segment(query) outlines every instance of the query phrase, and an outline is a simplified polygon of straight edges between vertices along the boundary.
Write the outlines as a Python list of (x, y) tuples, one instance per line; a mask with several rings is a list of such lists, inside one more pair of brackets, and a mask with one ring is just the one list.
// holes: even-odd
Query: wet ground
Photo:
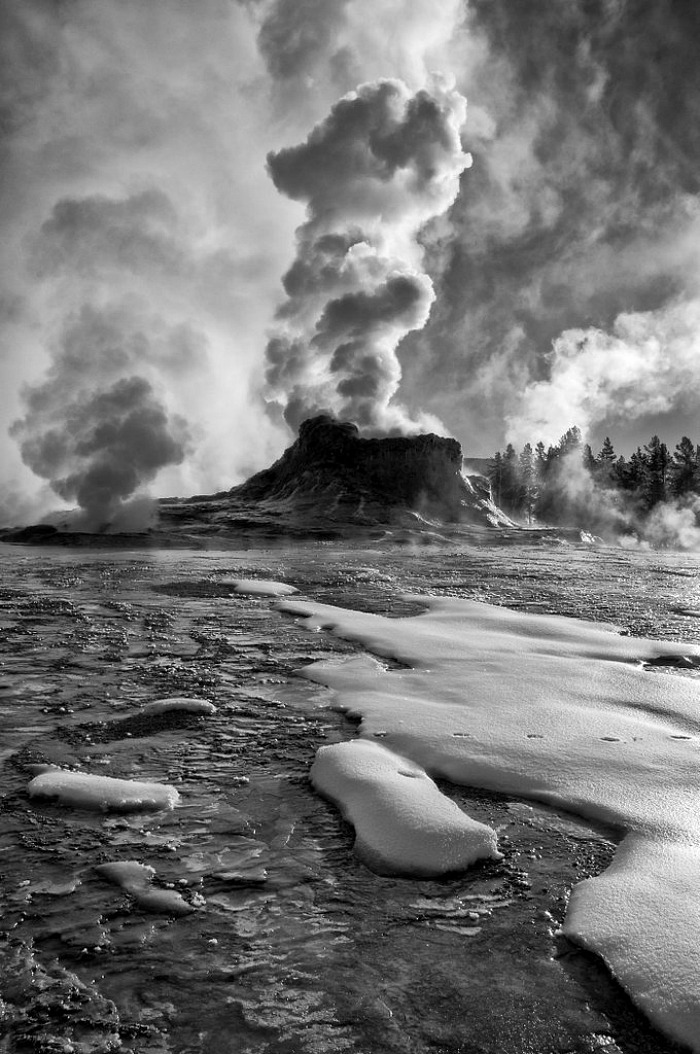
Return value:
[[(71, 551), (0, 546), (0, 755), (2, 779), (0, 805), (0, 1052), (131, 1051), (180, 1054), (321, 1054), (345, 1051), (408, 1054), (668, 1054), (676, 1048), (653, 1031), (596, 960), (557, 935), (571, 885), (608, 865), (617, 835), (531, 803), (441, 784), (472, 815), (497, 827), (505, 858), (437, 882), (375, 876), (352, 856), (352, 832), (308, 783), (308, 770), (318, 745), (354, 735), (354, 726), (332, 711), (330, 693), (295, 674), (304, 664), (353, 647), (325, 634), (307, 632), (261, 597), (233, 595), (232, 578), (255, 577), (288, 581), (310, 598), (399, 616), (419, 609), (404, 592), (467, 596), (516, 607), (613, 621), (625, 632), (696, 643), (700, 636), (700, 563), (695, 557), (556, 545), (451, 548), (353, 549), (317, 544), (299, 548), (216, 553)], [(36, 764), (70, 765), (92, 773), (173, 783), (182, 796), (173, 812), (118, 815), (90, 813), (28, 799), (27, 788)], [(113, 861), (138, 861), (155, 869), (152, 887), (175, 889), (185, 902), (181, 912), (148, 911), (96, 868)], [(216, 703), (216, 715), (140, 714), (142, 704), (171, 696), (190, 696)]]

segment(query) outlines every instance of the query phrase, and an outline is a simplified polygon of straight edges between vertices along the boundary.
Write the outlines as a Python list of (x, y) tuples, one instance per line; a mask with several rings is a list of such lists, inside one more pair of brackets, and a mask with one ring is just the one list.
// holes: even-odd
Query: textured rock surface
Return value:
[(170, 498), (158, 502), (158, 525), (140, 535), (82, 534), (43, 525), (0, 533), (0, 540), (39, 545), (177, 546), (233, 544), (240, 536), (315, 538), (353, 537), (359, 533), (379, 537), (390, 534), (394, 541), (409, 541), (416, 532), (423, 541), (470, 527), (486, 528), (515, 526), (492, 501), (488, 479), (463, 472), (461, 447), (457, 440), (428, 434), (405, 437), (363, 438), (354, 424), (322, 415), (301, 423), (298, 438), (273, 465), (228, 491), (184, 499)]
[(455, 439), (426, 434), (407, 437), (363, 438), (355, 425), (322, 415), (302, 423), (297, 440), (277, 462), (230, 492), (235, 500), (288, 508), (306, 516), (310, 522), (322, 520), (329, 524), (345, 522), (354, 525), (384, 524), (414, 526), (424, 519), (436, 524), (466, 524), (488, 526), (510, 525), (510, 520), (491, 502), (489, 483), (480, 477), (470, 478), (463, 474), (461, 447)]
[(396, 512), (411, 511), (445, 522), (488, 522), (474, 489), (461, 474), (463, 456), (457, 440), (429, 434), (410, 437), (362, 438), (355, 424), (335, 421), (325, 415), (302, 422), (297, 440), (272, 467), (257, 474), (230, 493), (238, 499), (256, 501), (315, 502), (318, 511), (336, 519), (392, 521)]

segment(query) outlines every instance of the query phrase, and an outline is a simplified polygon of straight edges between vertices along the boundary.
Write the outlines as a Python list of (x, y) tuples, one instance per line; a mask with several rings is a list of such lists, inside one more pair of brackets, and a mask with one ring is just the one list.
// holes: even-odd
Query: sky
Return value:
[(0, 522), (20, 522), (75, 503), (101, 517), (142, 493), (187, 495), (229, 488), (278, 457), (305, 416), (324, 410), (355, 420), (366, 435), (432, 430), (457, 437), (467, 456), (488, 456), (507, 442), (553, 442), (576, 424), (597, 451), (606, 434), (624, 454), (657, 433), (672, 446), (685, 434), (700, 441), (700, 210), (697, 173), (700, 150), (700, 8), (676, 0), (312, 0), (4, 0), (0, 8)]

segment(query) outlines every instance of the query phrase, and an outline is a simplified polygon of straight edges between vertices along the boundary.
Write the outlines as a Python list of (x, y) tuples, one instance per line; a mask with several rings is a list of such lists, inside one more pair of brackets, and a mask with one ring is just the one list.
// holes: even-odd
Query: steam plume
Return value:
[(526, 388), (518, 411), (508, 418), (509, 435), (514, 442), (527, 442), (534, 436), (551, 443), (575, 421), (586, 435), (598, 423), (617, 419), (623, 421), (648, 415), (656, 415), (691, 404), (700, 385), (700, 300), (684, 300), (669, 304), (655, 311), (628, 313), (618, 315), (610, 333), (597, 328), (567, 330), (554, 341), (550, 355), (549, 379), (530, 383)]
[(278, 312), (276, 330), (267, 347), (269, 397), (283, 406), (285, 418), (292, 427), (318, 410), (329, 410), (370, 432), (407, 431), (442, 425), (424, 415), (414, 419), (394, 400), (402, 372), (395, 350), (405, 334), (425, 325), (434, 297), (432, 282), (420, 269), (422, 253), (416, 237), (423, 224), (444, 212), (457, 197), (460, 175), (472, 160), (461, 148), (460, 133), (466, 114), (466, 101), (452, 86), (436, 79), (430, 88), (411, 93), (401, 80), (382, 80), (363, 85), (340, 100), (302, 144), (268, 154), (268, 169), (277, 188), (292, 198), (307, 203), (307, 219), (297, 232), (297, 257), (283, 280), (288, 299)]
[(28, 399), (29, 409), (27, 417), (15, 425), (13, 432), (20, 439), (23, 459), (39, 475), (49, 478), (56, 493), (66, 500), (76, 500), (94, 524), (110, 519), (121, 502), (132, 495), (142, 483), (150, 481), (164, 465), (181, 461), (185, 455), (184, 428), (177, 422), (171, 422), (148, 381), (136, 376), (122, 379), (96, 393), (73, 396), (70, 402), (57, 405), (54, 391), (47, 385), (33, 389)]
[[(506, 416), (514, 423), (506, 438), (525, 438), (517, 423), (533, 409), (520, 404), (524, 388), (549, 379), (552, 343), (564, 335), (595, 329), (614, 337), (617, 316), (647, 315), (659, 337), (656, 313), (679, 301), (697, 298), (698, 252), (698, 192), (700, 68), (695, 57), (700, 21), (698, 5), (637, 0), (567, 0), (566, 4), (539, 0), (470, 0), (458, 53), (469, 47), (469, 59), (458, 66), (458, 84), (471, 103), (466, 143), (475, 160), (470, 177), (449, 216), (450, 226), (436, 225), (425, 238), (427, 268), (436, 281), (437, 299), (427, 326), (406, 338), (402, 396), (421, 390), (425, 409), (438, 408), (468, 450), (485, 453), (499, 446)], [(660, 422), (641, 409), (650, 403), (643, 381), (636, 418), (612, 411), (595, 433), (596, 446), (607, 433), (627, 452), (653, 435), (692, 435), (699, 400), (680, 390), (669, 351), (658, 353), (676, 393), (670, 412), (683, 423)], [(592, 398), (582, 354), (580, 374), (569, 373), (583, 400)], [(636, 376), (630, 369), (624, 403), (633, 406)], [(582, 418), (568, 418), (561, 427), (552, 419), (553, 440)]]
[(181, 358), (185, 363), (206, 357), (206, 340), (187, 325), (170, 326), (133, 293), (105, 298), (102, 287), (125, 288), (132, 270), (156, 283), (184, 269), (189, 262), (177, 240), (177, 214), (165, 193), (152, 189), (119, 199), (98, 195), (77, 199), (61, 199), (30, 243), (29, 263), (36, 277), (62, 293), (70, 306), (73, 296), (86, 298), (82, 308), (65, 314), (60, 339), (50, 342), (51, 364), (41, 380), (23, 390), (24, 414), (9, 431), (19, 442), (23, 461), (39, 476), (48, 480), (53, 491), (65, 501), (77, 501), (84, 513), (83, 524), (94, 528), (112, 519), (120, 506), (165, 467), (183, 462), (189, 433), (180, 415), (170, 413), (164, 395), (156, 391)]
[[(188, 433), (184, 420), (169, 413), (148, 379), (128, 372), (149, 357), (148, 339), (143, 332), (128, 331), (129, 305), (112, 306), (104, 311), (86, 305), (77, 317), (68, 320), (54, 354), (53, 362), (44, 380), (24, 391), (26, 414), (12, 426), (11, 433), (19, 442), (24, 462), (39, 476), (48, 479), (54, 492), (66, 501), (77, 501), (86, 514), (85, 523), (96, 528), (112, 518), (122, 502), (153, 478), (163, 466), (180, 463), (186, 454)], [(171, 334), (173, 346), (182, 334)]]
[[(638, 359), (630, 358), (628, 387), (617, 384), (601, 361), (618, 357), (619, 317), (644, 317), (664, 348), (675, 347), (672, 329), (662, 334), (658, 324), (697, 299), (700, 64), (696, 57), (700, 6), (647, 0), (440, 0), (119, 0), (5, 0), (0, 6), (0, 86), (3, 166), (0, 321), (0, 418), (8, 423), (28, 416), (18, 392), (56, 376), (54, 362), (67, 328), (86, 305), (99, 316), (122, 319), (115, 357), (130, 347), (122, 370), (93, 376), (90, 343), (83, 347), (81, 399), (136, 376), (147, 382), (170, 422), (185, 415), (193, 439), (186, 459), (161, 469), (156, 486), (171, 493), (218, 490), (268, 464), (290, 439), (280, 419), (260, 412), (262, 374), (291, 422), (318, 405), (360, 411), (372, 427), (404, 428), (438, 415), (473, 456), (502, 446), (506, 416), (513, 432), (541, 414), (531, 387), (554, 382), (540, 393), (559, 397), (558, 376), (580, 386), (566, 422), (551, 421), (555, 439), (586, 410), (594, 430), (605, 405), (611, 409), (592, 442), (609, 433), (626, 451), (655, 433), (694, 435), (693, 371), (674, 373), (671, 352), (658, 358), (679, 424), (621, 416), (616, 405), (633, 406)], [(406, 84), (386, 107), (388, 124), (405, 125), (408, 101), (421, 93), (443, 104), (450, 90), (429, 84), (432, 69), (448, 70), (471, 105), (462, 147), (475, 157), (460, 194), (451, 162), (444, 193), (431, 200), (417, 160), (375, 156), (386, 177), (352, 167), (362, 155), (361, 135), (347, 171), (324, 152), (325, 132), (312, 145), (309, 128), (326, 129), (339, 99), (389, 77)], [(1, 429), (0, 509), (46, 511), (48, 486), (20, 461), (20, 445)], [(317, 174), (280, 172), (279, 188), (263, 177), (266, 155), (307, 148), (340, 180), (337, 207)], [(270, 334), (282, 273), (288, 298)], [(371, 315), (367, 330), (357, 329), (352, 304)], [(579, 340), (587, 333), (586, 353), (558, 350)], [(634, 412), (654, 405), (649, 385)], [(341, 154), (347, 128), (327, 143)], [(289, 269), (294, 230), (300, 223), (295, 264)], [(365, 130), (372, 142), (382, 138), (380, 125)], [(600, 402), (587, 375), (599, 377)], [(30, 440), (24, 424), (15, 438)]]
[[(256, 44), (263, 7), (210, 0), (195, 4), (132, 0), (73, 0), (68, 4), (31, 0), (8, 0), (0, 6), (0, 107), (2, 114), (3, 191), (0, 197), (2, 294), (0, 298), (0, 480), (0, 525), (38, 519), (59, 505), (57, 495), (85, 502), (94, 521), (113, 514), (123, 523), (125, 494), (149, 491), (155, 472), (160, 493), (184, 494), (228, 487), (271, 461), (284, 445), (286, 431), (266, 417), (257, 391), (266, 330), (278, 299), (279, 276), (288, 262), (287, 246), (298, 220), (294, 207), (263, 178), (266, 152), (281, 140), (267, 90), (269, 79)], [(136, 428), (148, 452), (127, 438)], [(99, 429), (96, 414), (107, 412), (109, 427)], [(130, 501), (130, 521), (144, 503)], [(289, 119), (290, 134), (300, 135), (303, 129)]]

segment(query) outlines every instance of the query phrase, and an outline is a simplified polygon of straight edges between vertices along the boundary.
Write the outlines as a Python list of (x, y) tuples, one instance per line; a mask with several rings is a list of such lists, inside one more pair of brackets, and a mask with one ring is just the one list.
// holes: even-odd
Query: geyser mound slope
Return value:
[[(380, 532), (405, 530), (427, 536), (448, 527), (494, 528), (515, 526), (492, 501), (489, 482), (482, 476), (465, 474), (459, 441), (433, 434), (364, 438), (355, 424), (323, 414), (302, 422), (297, 439), (274, 464), (227, 491), (188, 498), (165, 498), (157, 502), (157, 523), (142, 534), (145, 545), (199, 546), (214, 538), (219, 545), (242, 535), (288, 537), (350, 537), (376, 529)], [(92, 544), (119, 545), (119, 536), (112, 531), (98, 535), (68, 526), (40, 525), (2, 533), (2, 540), (34, 544)], [(138, 534), (127, 537), (130, 545), (138, 544)]]
[(457, 440), (432, 434), (363, 438), (355, 425), (321, 414), (302, 423), (296, 440), (274, 464), (225, 494), (161, 505), (162, 522), (205, 522), (222, 531), (259, 528), (294, 534), (347, 527), (366, 528), (378, 525), (419, 528), (445, 524), (490, 527), (513, 525), (493, 503), (486, 480), (480, 485), (462, 472), (462, 450)]

